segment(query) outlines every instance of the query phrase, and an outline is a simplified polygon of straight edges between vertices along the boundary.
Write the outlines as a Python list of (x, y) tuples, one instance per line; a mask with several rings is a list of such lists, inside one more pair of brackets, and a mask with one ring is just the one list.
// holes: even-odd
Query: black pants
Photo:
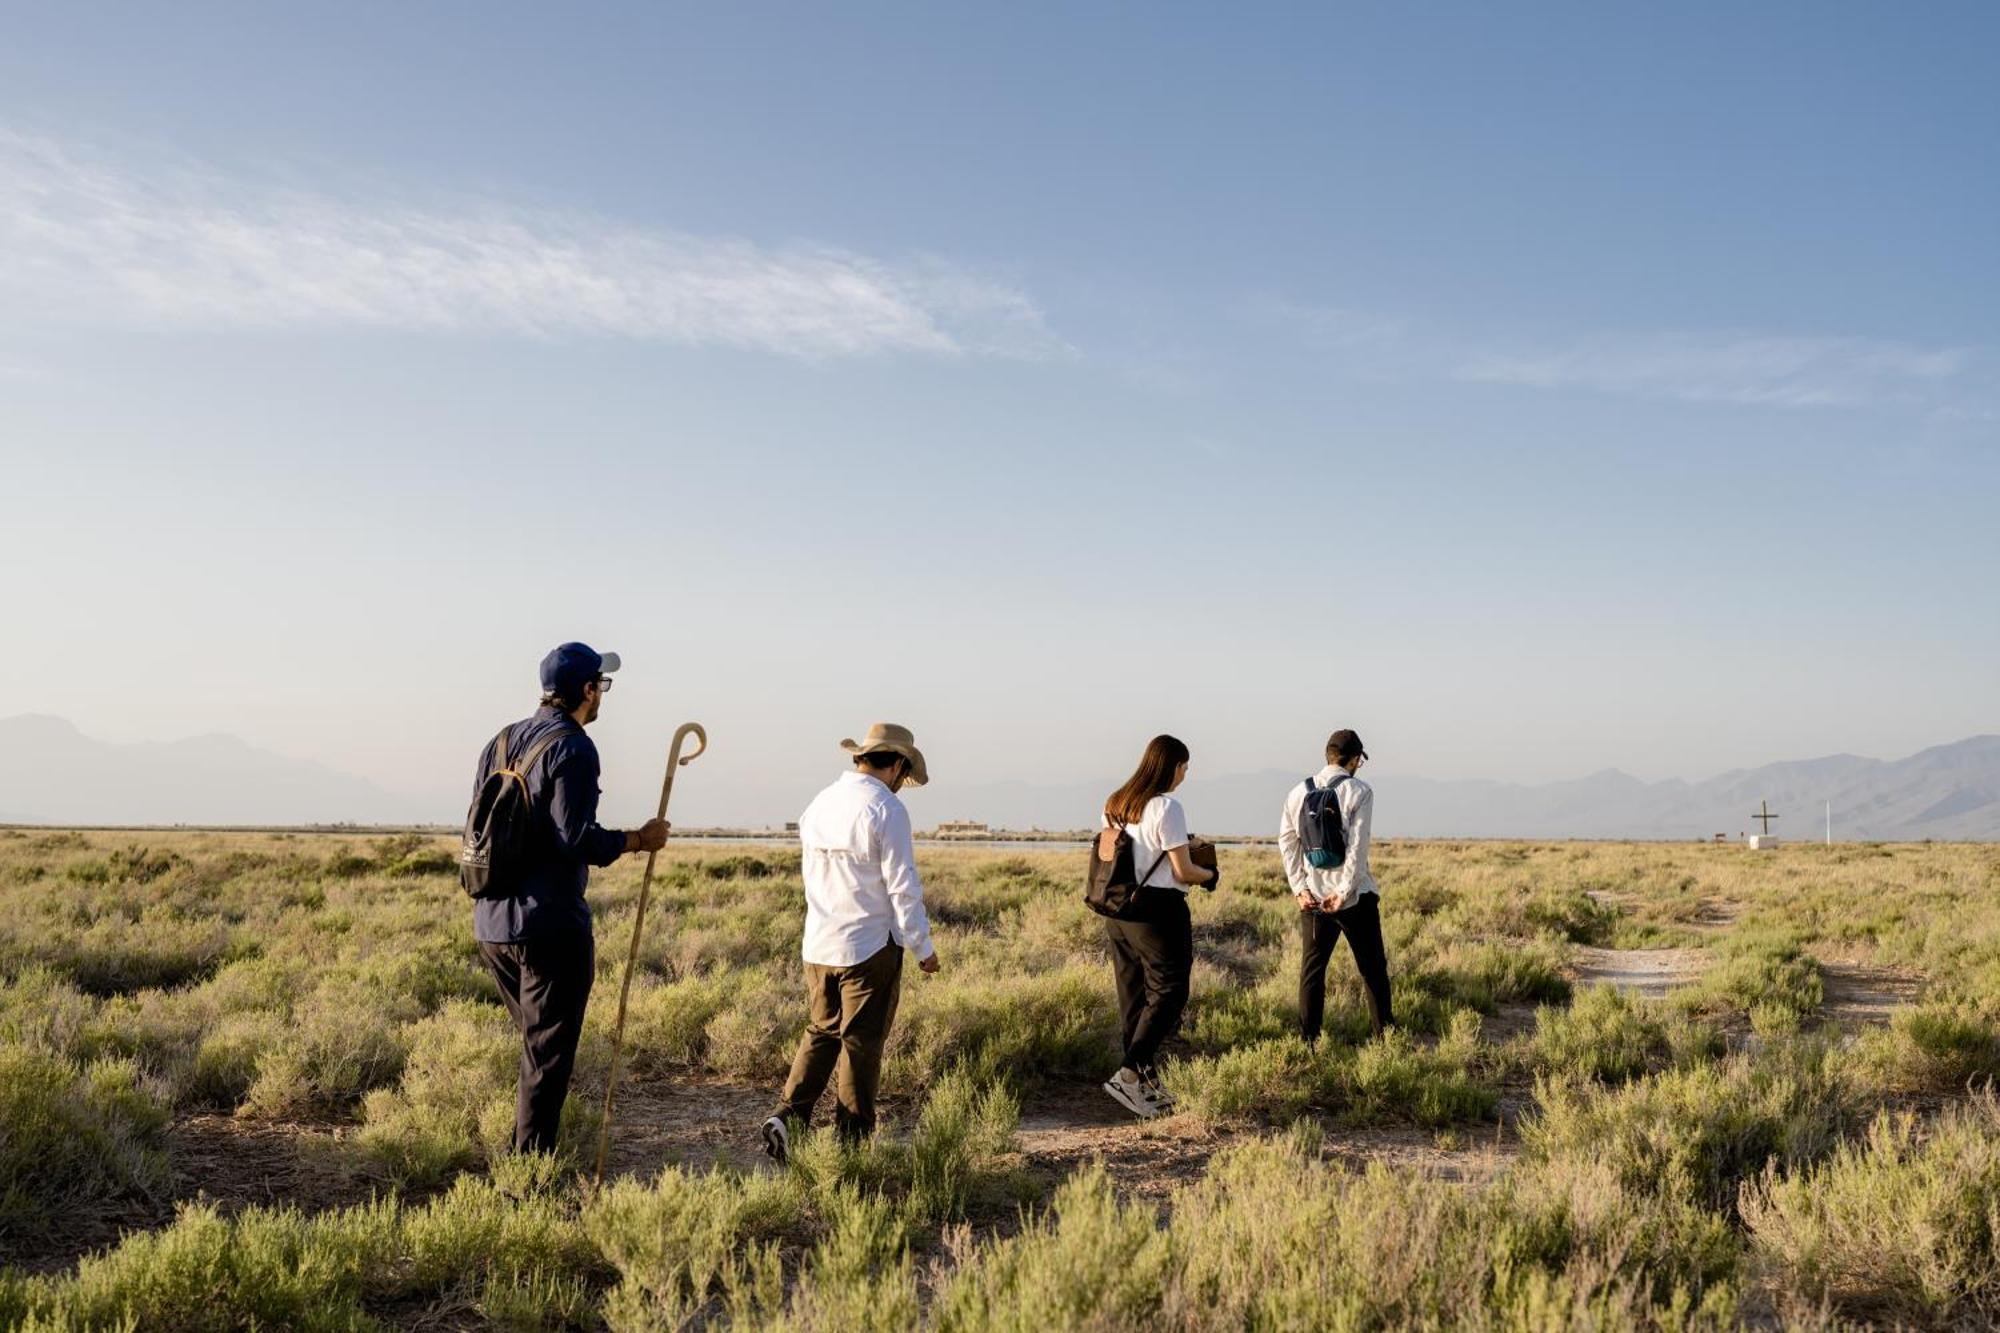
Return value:
[(1299, 990), (1302, 1035), (1310, 1043), (1320, 1036), (1324, 1017), (1326, 972), (1338, 939), (1345, 933), (1367, 993), (1375, 1034), (1393, 1024), (1390, 996), (1390, 985), (1376, 894), (1363, 894), (1357, 904), (1333, 913), (1300, 911), (1299, 920), (1302, 950)]
[(1105, 920), (1114, 967), (1122, 1030), (1123, 1065), (1143, 1074), (1151, 1074), (1161, 1045), (1177, 1032), (1189, 995), (1193, 947), (1191, 919), (1185, 893), (1156, 887), (1141, 890), (1138, 918)]
[(498, 985), (501, 998), (522, 1037), (514, 1145), (517, 1152), (548, 1152), (554, 1149), (594, 975), (594, 942), (588, 934), (552, 936), (513, 944), (479, 943), (480, 955)]

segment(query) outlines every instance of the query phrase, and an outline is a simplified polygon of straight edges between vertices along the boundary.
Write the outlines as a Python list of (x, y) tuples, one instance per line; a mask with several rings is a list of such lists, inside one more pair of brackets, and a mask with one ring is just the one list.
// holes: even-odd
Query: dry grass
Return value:
[[(1975, 1324), (1991, 1318), (1997, 1116), (1967, 1094), (2000, 1071), (2000, 849), (1985, 846), (1789, 847), (1775, 857), (1699, 845), (1385, 843), (1376, 855), (1402, 1034), (1370, 1044), (1361, 990), (1344, 956), (1333, 967), (1327, 1040), (1309, 1050), (1290, 1035), (1297, 942), (1274, 855), (1231, 849), (1222, 892), (1193, 898), (1199, 961), (1187, 1024), (1167, 1069), (1184, 1107), (1170, 1129), (1102, 1125), (1105, 1142), (1198, 1144), (1170, 1184), (1131, 1179), (1147, 1153), (1114, 1151), (1109, 1170), (1025, 1160), (1011, 1137), (1015, 1105), (1072, 1106), (1114, 1063), (1112, 988), (1100, 928), (1078, 901), (1076, 852), (925, 851), (922, 860), (947, 971), (908, 982), (884, 1087), (901, 1128), (859, 1153), (817, 1140), (787, 1174), (692, 1150), (704, 1166), (630, 1176), (596, 1199), (555, 1164), (495, 1160), (511, 1120), (512, 1035), (469, 942), (469, 915), (440, 840), (344, 835), (0, 833), (0, 1254), (38, 1267), (136, 1224), (133, 1237), (60, 1272), (0, 1275), (0, 1324), (169, 1328), (392, 1325), (858, 1327), (1685, 1327), (1830, 1317)], [(797, 854), (784, 848), (675, 846), (665, 857), (627, 1032), (635, 1076), (694, 1098), (728, 1079), (775, 1085), (800, 1027)], [(587, 1143), (638, 875), (627, 861), (593, 883), (602, 963), (566, 1144)], [(1638, 948), (1673, 948), (1684, 965), (1653, 997), (1574, 983), (1582, 950), (1604, 974)], [(1351, 1172), (1369, 1142), (1435, 1139), (1425, 1161), (1502, 1143), (1508, 1155), (1448, 1178), (1401, 1164)], [(227, 1182), (221, 1124), (268, 1156), (261, 1192)], [(1864, 1261), (1852, 1253), (1877, 1218), (1895, 1219), (1895, 1243)], [(214, 1202), (171, 1213), (206, 1184)]]

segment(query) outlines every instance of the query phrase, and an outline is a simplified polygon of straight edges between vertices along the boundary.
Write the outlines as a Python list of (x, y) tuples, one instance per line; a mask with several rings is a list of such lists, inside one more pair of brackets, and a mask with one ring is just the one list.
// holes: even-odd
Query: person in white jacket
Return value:
[(838, 1073), (834, 1125), (841, 1136), (852, 1141), (874, 1133), (882, 1056), (898, 1004), (904, 949), (914, 954), (926, 975), (940, 970), (915, 865), (910, 818), (897, 792), (927, 782), (927, 766), (908, 728), (886, 723), (873, 725), (862, 742), (842, 741), (855, 766), (816, 796), (799, 821), (807, 912), (802, 946), (809, 1015), (777, 1112), (763, 1124), (765, 1151), (781, 1162), (788, 1156), (793, 1126), (806, 1126), (829, 1081)]
[[(1389, 977), (1378, 907), (1378, 887), (1368, 865), (1373, 799), (1372, 789), (1355, 775), (1368, 756), (1356, 732), (1344, 729), (1334, 732), (1326, 744), (1326, 766), (1312, 778), (1293, 787), (1286, 796), (1281, 815), (1279, 847), (1289, 885), (1298, 905), (1302, 952), (1299, 991), (1301, 1033), (1308, 1042), (1317, 1041), (1323, 1027), (1326, 971), (1336, 944), (1345, 934), (1366, 991), (1375, 1035), (1393, 1025)], [(1331, 787), (1345, 838), (1346, 853), (1341, 865), (1321, 870), (1307, 861), (1300, 823), (1309, 791)]]

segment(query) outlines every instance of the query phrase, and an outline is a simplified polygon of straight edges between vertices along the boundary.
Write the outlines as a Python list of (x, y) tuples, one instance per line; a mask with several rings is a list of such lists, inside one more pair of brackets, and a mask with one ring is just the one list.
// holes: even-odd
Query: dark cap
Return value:
[(584, 687), (603, 675), (615, 673), (622, 663), (616, 653), (601, 654), (582, 643), (572, 642), (560, 645), (546, 654), (540, 665), (540, 678), (543, 691), (567, 698), (580, 696)]
[(1344, 764), (1356, 757), (1367, 758), (1367, 753), (1360, 738), (1356, 732), (1350, 729), (1342, 729), (1334, 732), (1327, 741), (1327, 753), (1332, 761)]

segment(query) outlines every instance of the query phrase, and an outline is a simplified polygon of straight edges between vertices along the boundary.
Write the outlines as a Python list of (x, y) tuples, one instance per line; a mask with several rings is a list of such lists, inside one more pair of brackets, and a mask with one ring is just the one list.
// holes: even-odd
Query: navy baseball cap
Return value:
[(600, 676), (616, 672), (622, 664), (617, 653), (600, 653), (580, 642), (570, 642), (558, 646), (545, 656), (540, 665), (540, 680), (543, 691), (569, 697), (580, 694), (583, 688)]

